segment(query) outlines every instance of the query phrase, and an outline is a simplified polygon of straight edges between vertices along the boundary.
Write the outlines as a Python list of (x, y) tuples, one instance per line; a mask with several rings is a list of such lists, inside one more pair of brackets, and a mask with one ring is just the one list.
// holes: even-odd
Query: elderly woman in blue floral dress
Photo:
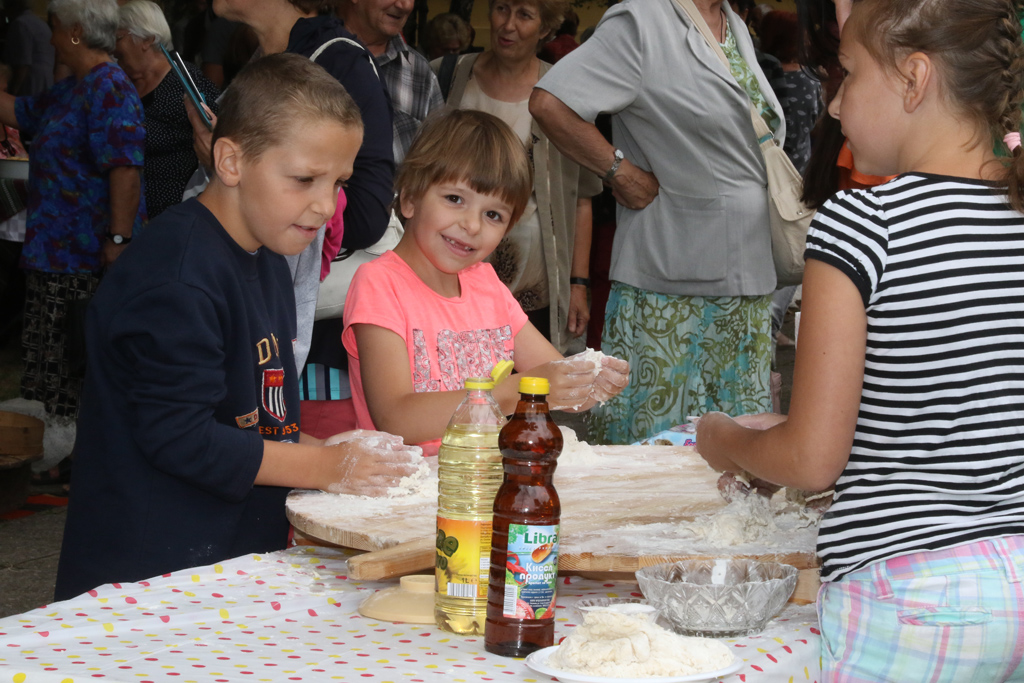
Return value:
[(75, 417), (81, 378), (71, 362), (66, 324), (68, 312), (74, 302), (95, 292), (101, 270), (116, 259), (145, 218), (141, 171), (145, 136), (143, 107), (130, 80), (112, 58), (118, 24), (117, 0), (51, 0), (48, 9), (57, 60), (69, 67), (73, 74), (37, 97), (15, 97), (0, 93), (0, 121), (31, 137), (27, 230), (20, 266), (27, 272), (23, 349), (25, 369), (20, 388), (23, 398), (42, 401), (49, 416)]

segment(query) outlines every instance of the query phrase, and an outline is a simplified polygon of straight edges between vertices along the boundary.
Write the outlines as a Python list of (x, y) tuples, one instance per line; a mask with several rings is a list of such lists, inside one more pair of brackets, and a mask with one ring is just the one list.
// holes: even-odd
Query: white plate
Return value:
[(739, 671), (743, 664), (742, 660), (735, 658), (730, 666), (716, 671), (680, 676), (631, 678), (594, 676), (557, 669), (547, 663), (548, 658), (559, 646), (555, 645), (535, 652), (526, 657), (525, 662), (528, 667), (539, 673), (557, 677), (560, 681), (574, 683), (624, 683), (628, 681), (638, 681), (644, 683), (695, 683), (713, 681), (730, 675)]

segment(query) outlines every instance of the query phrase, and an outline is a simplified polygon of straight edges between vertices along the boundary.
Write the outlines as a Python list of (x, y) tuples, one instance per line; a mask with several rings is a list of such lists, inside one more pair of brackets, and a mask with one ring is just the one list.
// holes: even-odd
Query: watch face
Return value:
[(125, 239), (122, 235), (118, 234), (114, 234), (110, 236), (110, 240), (116, 245), (120, 245), (124, 243), (124, 239)]

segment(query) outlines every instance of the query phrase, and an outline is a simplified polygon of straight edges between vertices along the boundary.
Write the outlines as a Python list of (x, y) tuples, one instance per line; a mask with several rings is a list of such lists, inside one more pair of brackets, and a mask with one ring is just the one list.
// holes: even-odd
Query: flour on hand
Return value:
[(553, 667), (588, 675), (636, 679), (645, 677), (684, 676), (720, 670), (732, 664), (734, 658), (727, 646), (715, 640), (680, 636), (657, 625), (643, 616), (626, 614), (609, 610), (596, 610), (587, 614), (582, 625), (576, 628), (549, 657), (548, 664)]
[(606, 356), (603, 352), (588, 347), (585, 351), (577, 354), (571, 357), (571, 360), (586, 361), (591, 361), (594, 365), (593, 375), (595, 379), (600, 372), (602, 364), (600, 360)]

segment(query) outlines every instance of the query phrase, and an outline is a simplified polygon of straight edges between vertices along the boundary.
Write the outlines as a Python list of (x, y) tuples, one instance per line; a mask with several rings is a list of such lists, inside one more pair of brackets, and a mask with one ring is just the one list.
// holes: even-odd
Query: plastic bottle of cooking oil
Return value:
[(522, 377), (519, 382), (520, 399), (511, 419), (500, 433), (499, 443), (503, 459), (504, 480), (495, 497), (485, 640), (485, 648), (488, 652), (511, 657), (521, 657), (554, 644), (554, 621), (557, 591), (560, 503), (552, 479), (563, 444), (562, 434), (550, 415), (547, 398), (550, 388), (546, 378)]
[(443, 630), (466, 635), (483, 635), (485, 625), (490, 555), (492, 511), (495, 495), (503, 477), (502, 457), (498, 447), (498, 436), (506, 419), (491, 393), (495, 382), (490, 378), (472, 378), (465, 381), (466, 397), (456, 410), (444, 434), (438, 455), (439, 485), (435, 571), (436, 578), (435, 617), (437, 626)]

